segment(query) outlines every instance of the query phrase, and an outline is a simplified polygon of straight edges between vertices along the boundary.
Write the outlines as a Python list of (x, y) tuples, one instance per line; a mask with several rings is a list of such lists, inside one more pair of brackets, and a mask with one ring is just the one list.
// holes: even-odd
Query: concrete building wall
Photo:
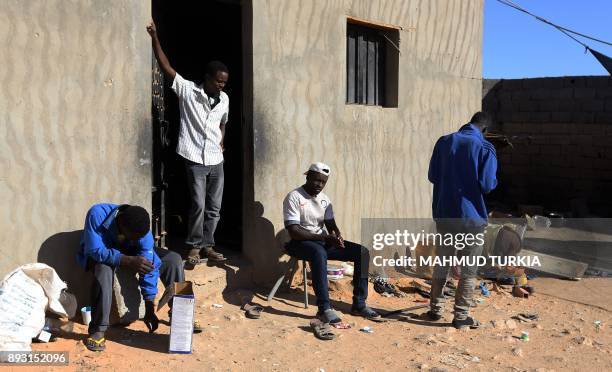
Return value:
[(612, 185), (612, 78), (608, 76), (593, 76), (589, 77), (569, 77), (499, 80), (483, 80), (483, 108), (495, 115), (499, 131), (509, 136), (515, 148), (498, 153), (500, 164), (499, 170), (500, 188), (494, 197), (514, 208), (517, 204), (538, 204), (554, 210), (571, 211), (572, 199), (582, 199), (587, 203), (591, 211), (600, 216), (610, 216)]
[[(304, 182), (303, 172), (312, 161), (324, 161), (332, 167), (332, 173), (325, 191), (332, 199), (337, 221), (346, 239), (360, 241), (360, 218), (365, 217), (428, 217), (431, 213), (431, 186), (426, 178), (431, 149), (440, 135), (458, 128), (481, 106), (481, 58), (483, 1), (463, 0), (347, 0), (341, 1), (313, 0), (309, 1), (253, 0), (252, 8), (253, 144), (253, 188), (250, 202), (255, 202), (255, 207), (246, 211), (243, 251), (255, 264), (255, 281), (267, 281), (277, 269), (281, 252), (279, 242), (283, 240), (282, 201), (287, 193)], [(401, 27), (399, 67), (399, 108), (387, 108), (346, 104), (346, 32), (347, 16)]]
[(150, 4), (146, 1), (108, 0), (4, 0), (0, 9), (0, 80), (2, 87), (0, 94), (0, 198), (2, 205), (0, 214), (0, 277), (21, 264), (41, 260), (62, 263), (74, 272), (74, 252), (86, 213), (91, 204), (102, 201), (139, 204), (149, 208), (151, 203), (150, 158), (151, 66), (150, 41), (144, 26), (150, 18)]

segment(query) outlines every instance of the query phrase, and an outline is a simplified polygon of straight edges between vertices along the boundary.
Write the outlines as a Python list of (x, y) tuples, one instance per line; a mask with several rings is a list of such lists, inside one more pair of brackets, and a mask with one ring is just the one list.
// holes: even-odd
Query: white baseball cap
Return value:
[(311, 164), (307, 172), (304, 173), (305, 176), (310, 171), (316, 172), (327, 176), (331, 175), (330, 174), (330, 167), (327, 165), (321, 162), (316, 162)]

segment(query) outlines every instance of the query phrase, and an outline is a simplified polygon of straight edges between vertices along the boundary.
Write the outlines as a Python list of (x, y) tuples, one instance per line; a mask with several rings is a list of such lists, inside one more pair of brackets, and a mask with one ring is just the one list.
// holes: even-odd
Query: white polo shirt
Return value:
[(220, 144), (222, 136), (219, 126), (227, 123), (229, 112), (229, 99), (226, 93), (220, 92), (220, 102), (212, 109), (209, 99), (202, 86), (199, 86), (176, 73), (172, 86), (173, 90), (179, 98), (180, 124), (179, 136), (176, 151), (179, 155), (193, 162), (206, 165), (217, 165), (223, 161), (223, 154)]
[(333, 209), (331, 201), (327, 195), (321, 192), (315, 197), (308, 194), (303, 187), (299, 187), (289, 193), (283, 201), (283, 215), (285, 227), (296, 224), (313, 233), (318, 234), (327, 234), (325, 228), (324, 221), (334, 219)]

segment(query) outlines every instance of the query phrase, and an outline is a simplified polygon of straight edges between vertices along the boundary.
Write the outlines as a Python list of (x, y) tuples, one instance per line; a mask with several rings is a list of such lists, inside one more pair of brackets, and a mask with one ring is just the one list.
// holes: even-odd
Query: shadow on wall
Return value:
[(80, 267), (76, 260), (77, 251), (78, 251), (83, 230), (68, 232), (62, 232), (54, 235), (45, 240), (41, 246), (38, 253), (38, 262), (44, 263), (54, 268), (59, 276), (68, 285), (68, 291), (72, 293), (76, 296), (79, 308), (89, 304), (90, 290), (93, 278), (92, 274), (86, 271)]
[(253, 266), (258, 269), (253, 273), (253, 278), (256, 283), (263, 284), (268, 284), (283, 272), (285, 267), (279, 260), (284, 254), (284, 245), (289, 239), (289, 235), (284, 228), (275, 235), (275, 229), (273, 223), (264, 217), (263, 217), (265, 209), (261, 202), (257, 201), (254, 204), (254, 219), (253, 223), (255, 242), (260, 249), (252, 253)]

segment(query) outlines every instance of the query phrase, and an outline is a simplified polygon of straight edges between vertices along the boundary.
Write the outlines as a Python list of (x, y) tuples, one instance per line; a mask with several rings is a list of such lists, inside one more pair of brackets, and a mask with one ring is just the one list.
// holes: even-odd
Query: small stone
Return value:
[(492, 321), (491, 321), (493, 328), (499, 329), (503, 329), (505, 328), (505, 324), (502, 322), (498, 320), (494, 320)]
[(392, 345), (396, 347), (400, 347), (401, 345), (401, 343), (396, 341), (397, 342), (392, 343)]
[(505, 324), (508, 329), (515, 329), (517, 328), (517, 324), (514, 320), (510, 319), (509, 319), (507, 320), (506, 320)]
[(514, 355), (518, 357), (523, 357), (523, 352), (521, 348), (518, 348), (516, 347), (512, 349), (513, 356)]
[(444, 368), (436, 367), (434, 367), (430, 369), (430, 372), (448, 372), (448, 370)]
[(421, 370), (424, 370), (428, 369), (429, 365), (425, 363), (418, 363), (416, 367)]
[(578, 344), (588, 346), (593, 346), (593, 344), (592, 340), (584, 336), (578, 336), (573, 338), (573, 341)]
[(541, 325), (537, 324), (533, 324), (533, 325), (532, 327), (536, 329), (542, 330), (543, 328)]

